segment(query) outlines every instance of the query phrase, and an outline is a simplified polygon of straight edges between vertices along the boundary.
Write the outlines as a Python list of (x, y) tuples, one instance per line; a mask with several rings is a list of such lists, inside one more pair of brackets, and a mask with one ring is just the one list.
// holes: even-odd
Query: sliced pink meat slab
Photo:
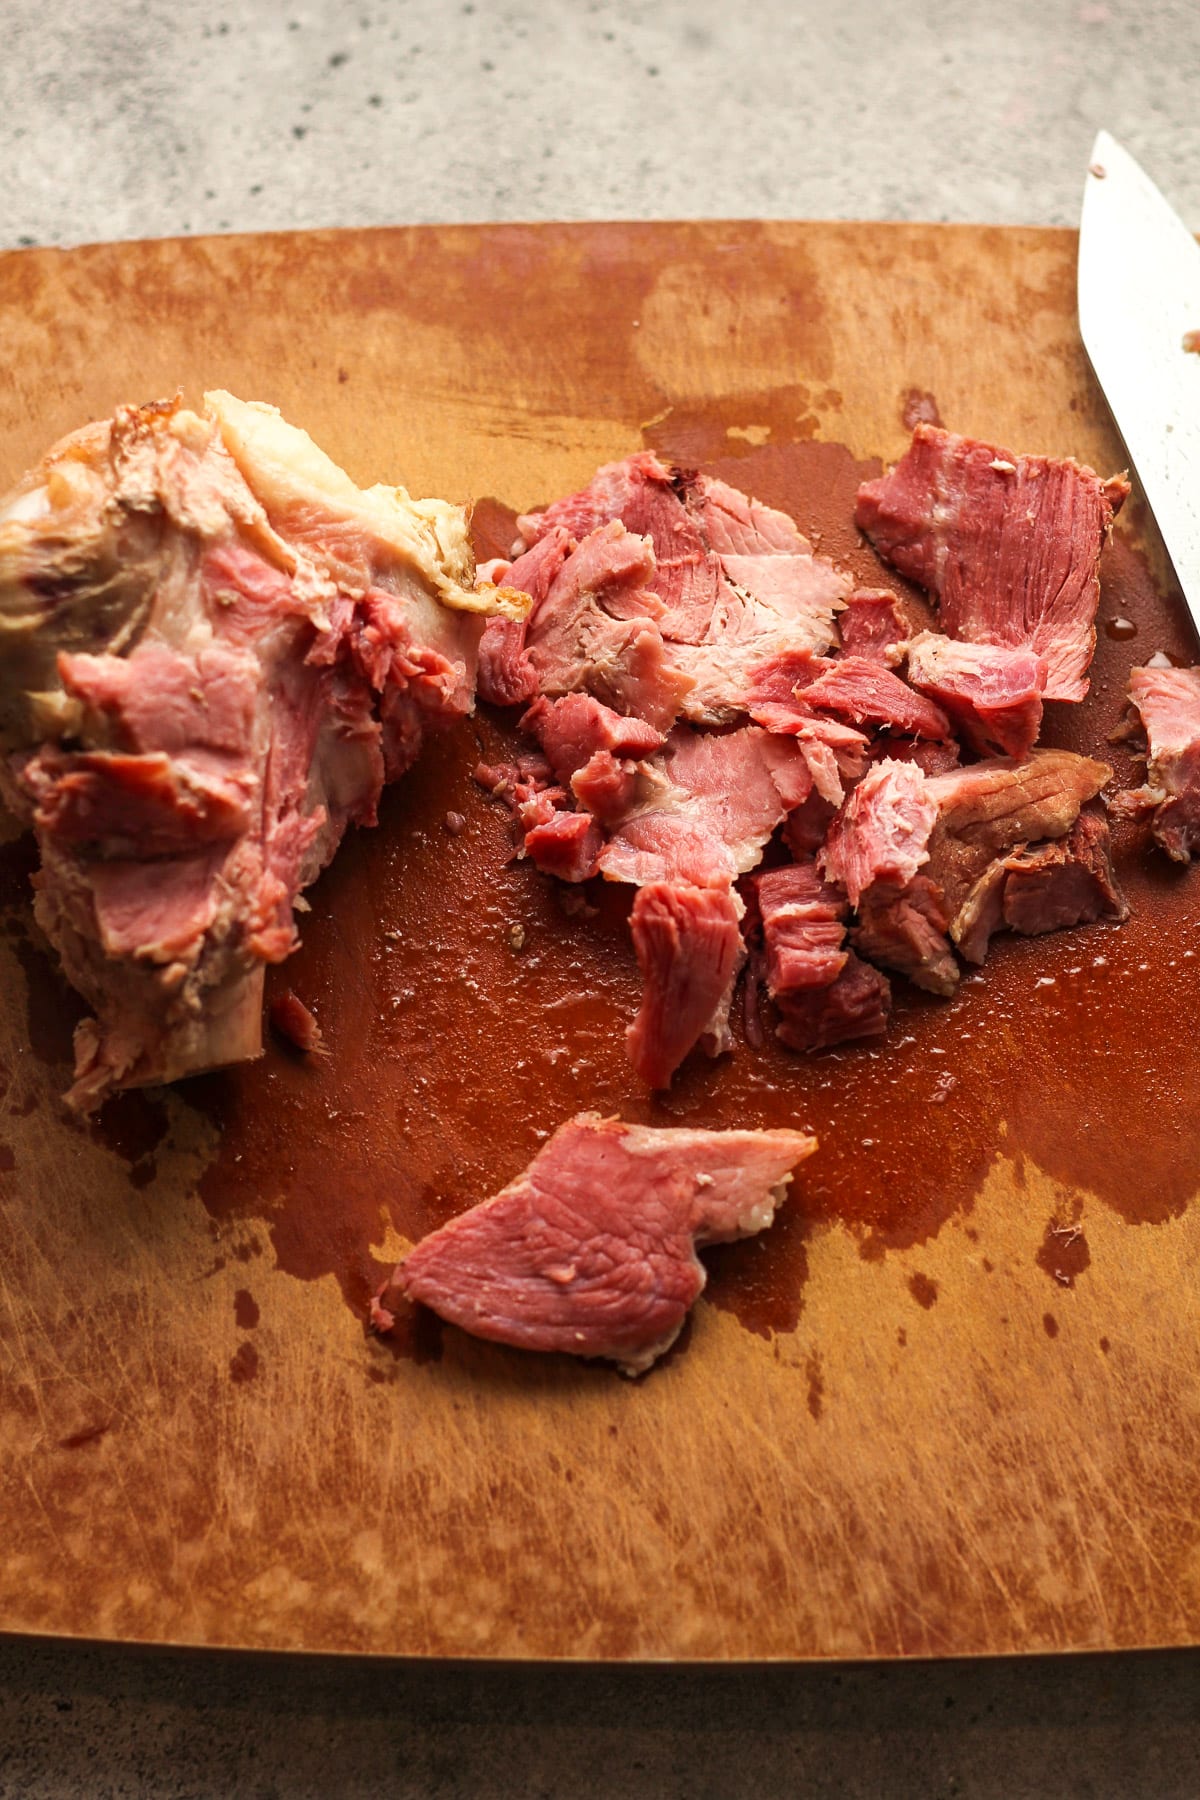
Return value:
[(569, 554), (528, 624), (525, 653), (536, 675), (538, 691), (550, 696), (587, 692), (618, 713), (633, 715), (660, 730), (667, 730), (679, 714), (694, 683), (665, 642), (657, 618), (661, 605), (645, 586), (655, 569), (653, 552), (646, 540), (628, 533), (618, 520), (598, 527)]
[(820, 872), (843, 887), (852, 906), (857, 906), (863, 893), (878, 881), (904, 886), (929, 857), (929, 840), (939, 813), (924, 773), (913, 763), (886, 759), (873, 765), (849, 797), (831, 825), (823, 850), (817, 859)]
[(1037, 740), (1041, 724), (1047, 673), (1046, 660), (1029, 648), (971, 643), (924, 631), (911, 639), (907, 646), (907, 673), (910, 684), (939, 704), (964, 742), (982, 755), (999, 754), (1020, 758), (1028, 754)]
[[(652, 453), (643, 452), (602, 468), (586, 488), (518, 521), (521, 545), (539, 545), (555, 531), (579, 540), (615, 522), (645, 541), (654, 561), (641, 583), (659, 602), (653, 616), (670, 651), (670, 661), (691, 679), (680, 709), (692, 723), (713, 725), (733, 723), (747, 711), (751, 668), (768, 656), (792, 650), (825, 651), (836, 640), (834, 617), (850, 589), (850, 580), (814, 551), (789, 517), (712, 478), (662, 464)], [(504, 579), (510, 586), (518, 577), (519, 561)]]
[(480, 1338), (528, 1349), (613, 1360), (630, 1376), (644, 1372), (674, 1341), (707, 1278), (695, 1247), (751, 1235), (770, 1225), (796, 1166), (816, 1149), (815, 1139), (794, 1131), (714, 1131), (636, 1126), (586, 1113), (561, 1126), (524, 1172), (496, 1195), (456, 1217), (409, 1252), (371, 1312), (378, 1329), (394, 1325), (393, 1294), (422, 1303), (451, 1323)]
[(1146, 782), (1141, 788), (1121, 791), (1110, 800), (1110, 808), (1118, 817), (1152, 816), (1153, 837), (1173, 860), (1187, 864), (1200, 843), (1200, 667), (1178, 668), (1146, 666), (1130, 671), (1129, 703), (1146, 739)]
[(900, 735), (944, 742), (952, 737), (951, 723), (944, 709), (877, 661), (854, 655), (833, 659), (797, 696), (804, 706), (818, 713), (832, 713), (857, 725), (883, 726)]
[(610, 879), (639, 884), (674, 880), (685, 885), (724, 887), (756, 865), (769, 838), (785, 816), (807, 796), (811, 782), (806, 762), (794, 744), (751, 725), (726, 734), (699, 733), (681, 725), (669, 736), (665, 750), (646, 762), (655, 779), (640, 807), (614, 828), (600, 859), (600, 870)]
[(634, 1071), (652, 1088), (666, 1088), (686, 1056), (700, 1043), (716, 1056), (731, 1046), (728, 1019), (734, 987), (745, 954), (740, 928), (741, 905), (729, 889), (654, 882), (639, 888), (629, 921), (643, 986), (640, 1008), (626, 1035)]
[(1094, 621), (1099, 595), (1098, 563), (1115, 515), (1130, 489), (1122, 477), (1103, 482), (1092, 470), (1069, 459), (1013, 455), (997, 447), (920, 422), (907, 453), (888, 475), (860, 486), (855, 520), (887, 561), (938, 598), (940, 628), (950, 637), (1031, 650), (1046, 660), (1046, 699), (1077, 701), (1084, 697), (1095, 643)]

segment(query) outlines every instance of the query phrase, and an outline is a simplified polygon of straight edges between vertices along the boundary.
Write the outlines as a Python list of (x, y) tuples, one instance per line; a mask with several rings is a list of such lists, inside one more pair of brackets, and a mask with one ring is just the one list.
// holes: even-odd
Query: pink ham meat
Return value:
[(529, 618), (545, 600), (573, 545), (567, 532), (554, 529), (511, 565), (503, 565), (503, 582), (507, 588), (530, 596), (529, 614), (524, 618), (491, 618), (485, 626), (479, 648), (477, 690), (480, 698), (495, 705), (516, 705), (532, 699), (537, 692), (539, 678), (526, 650)]
[(442, 501), (411, 501), (401, 488), (361, 489), (275, 411), (213, 393), (199, 415), (176, 402), (128, 408), (58, 444), (0, 505), (0, 609), (8, 653), (0, 677), (4, 797), (36, 833), (42, 858), (34, 909), (67, 974), (97, 1014), (78, 1028), (72, 1106), (89, 1109), (115, 1088), (169, 1080), (261, 1052), (263, 969), (296, 946), (296, 898), (329, 860), (349, 823), (372, 824), (382, 784), (408, 768), (426, 735), (471, 710), (478, 643), (488, 613), (520, 614), (528, 602), (475, 584), (463, 513)]
[(630, 1059), (638, 1075), (652, 1088), (667, 1088), (686, 1055), (699, 1044), (715, 1056), (731, 1047), (728, 1017), (736, 980), (745, 956), (740, 927), (741, 905), (731, 890), (656, 882), (639, 888), (631, 914), (632, 937), (643, 984), (641, 1008), (626, 1034)]
[(905, 643), (910, 634), (910, 627), (896, 597), (889, 589), (861, 589), (852, 593), (838, 619), (841, 644), (846, 655), (861, 657), (894, 669), (902, 662)]
[(706, 1279), (695, 1248), (754, 1234), (768, 1227), (785, 1194), (794, 1167), (816, 1149), (815, 1139), (795, 1131), (714, 1131), (636, 1126), (586, 1112), (560, 1127), (524, 1172), (496, 1195), (462, 1214), (415, 1246), (371, 1310), (377, 1330), (392, 1329), (396, 1296), (424, 1304), (451, 1323), (482, 1339), (528, 1349), (612, 1360), (628, 1375), (640, 1375), (673, 1344)]
[(665, 750), (645, 764), (650, 781), (643, 801), (613, 830), (598, 862), (606, 878), (640, 885), (663, 880), (696, 886), (727, 887), (735, 877), (755, 867), (769, 838), (785, 816), (809, 794), (811, 782), (806, 763), (794, 745), (752, 725), (727, 734), (704, 734), (679, 726), (668, 738)]
[(822, 880), (811, 862), (769, 871), (754, 877), (754, 896), (763, 945), (763, 971), (778, 1017), (776, 1036), (791, 1048), (806, 1051), (825, 1049), (850, 1040), (874, 1038), (885, 1034), (891, 994), (886, 978), (845, 948), (845, 923), (849, 910), (844, 892)]
[(911, 639), (907, 647), (907, 671), (909, 683), (941, 707), (966, 745), (983, 755), (996, 754), (1023, 757), (1032, 749), (1040, 730), (1047, 673), (1045, 660), (1030, 649), (964, 642), (926, 631)]
[(929, 837), (939, 814), (924, 773), (913, 763), (885, 759), (874, 766), (853, 791), (831, 827), (818, 863), (821, 873), (844, 888), (851, 904), (857, 908), (862, 894), (879, 881), (903, 887), (929, 857)]
[(662, 602), (647, 587), (656, 567), (649, 541), (628, 533), (618, 520), (596, 528), (567, 557), (529, 620), (524, 654), (535, 675), (539, 693), (552, 696), (586, 691), (618, 713), (634, 715), (659, 730), (667, 730), (679, 713), (693, 685), (661, 630)]
[(1180, 668), (1146, 666), (1131, 671), (1129, 697), (1136, 727), (1139, 722), (1146, 739), (1146, 782), (1141, 788), (1119, 792), (1110, 802), (1110, 809), (1119, 817), (1151, 817), (1154, 838), (1173, 860), (1187, 864), (1200, 842), (1200, 667)]
[(693, 724), (730, 724), (747, 711), (752, 669), (768, 657), (794, 651), (824, 652), (835, 639), (834, 618), (852, 584), (818, 555), (789, 518), (715, 479), (669, 467), (646, 451), (600, 470), (586, 488), (518, 521), (519, 548), (538, 545), (556, 531), (578, 540), (619, 521), (628, 532), (643, 539), (653, 564), (642, 579), (660, 604), (654, 616), (669, 650), (670, 663), (690, 680), (681, 711)]
[(866, 723), (906, 736), (945, 741), (951, 737), (951, 722), (942, 708), (877, 661), (855, 655), (829, 661), (797, 695), (804, 707), (818, 713), (831, 713), (858, 725)]
[(889, 563), (937, 597), (941, 630), (950, 637), (1034, 652), (1046, 661), (1045, 699), (1080, 701), (1087, 692), (1087, 672), (1095, 646), (1094, 620), (1099, 596), (1098, 561), (1115, 516), (1129, 490), (1123, 477), (1103, 482), (1093, 471), (1070, 460), (1020, 456), (924, 423), (916, 425), (910, 450), (890, 474), (860, 487), (855, 520)]

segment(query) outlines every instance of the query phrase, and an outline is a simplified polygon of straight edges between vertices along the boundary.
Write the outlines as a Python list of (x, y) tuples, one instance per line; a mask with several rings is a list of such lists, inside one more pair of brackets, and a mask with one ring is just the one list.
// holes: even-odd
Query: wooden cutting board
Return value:
[[(89, 1127), (61, 1112), (76, 1007), (29, 926), (27, 841), (0, 850), (0, 1519), (0, 1629), (122, 1639), (447, 1656), (669, 1658), (876, 1657), (1186, 1643), (1200, 1638), (1200, 1109), (1195, 1100), (1199, 875), (1169, 870), (1128, 827), (1118, 842), (1131, 924), (1006, 943), (952, 1004), (902, 996), (888, 1045), (804, 1060), (771, 1048), (688, 1069), (667, 1101), (648, 1102), (625, 1064), (621, 1035), (638, 991), (617, 893), (571, 919), (531, 868), (507, 864), (507, 828), (469, 779), (504, 727), (484, 718), (431, 751), (315, 890), (303, 947), (285, 977), (321, 1016), (333, 1056), (306, 1066), (277, 1046), (250, 1068), (116, 1101)], [(0, 476), (6, 483), (61, 433), (123, 401), (213, 385), (277, 403), (361, 480), (402, 479), (413, 491), (476, 499), (480, 548), (502, 546), (511, 514), (582, 483), (599, 463), (649, 443), (786, 507), (863, 578), (879, 572), (849, 524), (855, 482), (901, 451), (915, 410), (1016, 448), (1072, 453), (1108, 474), (1122, 459), (1076, 339), (1071, 233), (942, 227), (713, 223), (324, 233), (27, 252), (0, 257)], [(364, 1333), (366, 1297), (407, 1242), (516, 1173), (559, 1119), (587, 1105), (659, 1121), (799, 1123), (823, 1139), (773, 1233), (710, 1258), (710, 1286), (680, 1347), (647, 1379), (496, 1349), (410, 1316), (392, 1347)], [(1135, 499), (1107, 561), (1099, 658), (1088, 706), (1049, 724), (1057, 741), (1099, 747), (1118, 718), (1126, 669), (1157, 648), (1194, 656), (1178, 607), (1133, 547), (1146, 516)]]

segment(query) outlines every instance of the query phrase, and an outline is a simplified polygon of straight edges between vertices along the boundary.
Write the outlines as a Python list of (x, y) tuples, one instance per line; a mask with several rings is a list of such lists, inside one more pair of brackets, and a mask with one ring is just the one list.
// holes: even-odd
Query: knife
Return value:
[(1078, 314), (1083, 342), (1165, 545), (1196, 628), (1200, 632), (1200, 355), (1185, 347), (1190, 333), (1200, 345), (1200, 246), (1138, 163), (1103, 129), (1096, 137), (1084, 190), (1078, 262)]

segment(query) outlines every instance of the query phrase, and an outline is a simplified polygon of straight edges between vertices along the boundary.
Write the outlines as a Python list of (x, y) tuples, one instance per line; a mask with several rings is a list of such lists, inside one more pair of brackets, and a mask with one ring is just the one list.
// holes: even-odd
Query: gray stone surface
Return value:
[[(912, 0), (741, 0), (526, 0), (526, 4), (223, 0), (2, 0), (0, 21), (0, 246), (313, 225), (557, 217), (771, 215), (1073, 223), (1093, 132), (1103, 122), (1144, 161), (1194, 228), (1200, 228), (1200, 7), (1195, 0)], [(0, 1800), (122, 1796), (569, 1796), (654, 1795), (664, 1800), (786, 1795), (1021, 1800), (1200, 1793), (1200, 1662), (1189, 1653), (1032, 1663), (788, 1670), (421, 1669), (0, 1642)]]
[(0, 1643), (0, 1800), (131, 1797), (141, 1800), (206, 1800), (210, 1796), (307, 1800), (460, 1800), (602, 1800), (646, 1796), (656, 1800), (1023, 1800), (1091, 1800), (1144, 1795), (1150, 1800), (1193, 1800), (1200, 1791), (1200, 1665), (1188, 1654), (974, 1664), (720, 1670), (414, 1667)]
[(319, 225), (623, 216), (772, 215), (1074, 223), (1094, 129), (1103, 123), (1143, 159), (1192, 225), (1200, 228), (1200, 11), (1195, 0), (891, 0), (449, 0), (206, 0), (3, 0), (0, 108), (5, 153), (0, 188), (0, 245)]

